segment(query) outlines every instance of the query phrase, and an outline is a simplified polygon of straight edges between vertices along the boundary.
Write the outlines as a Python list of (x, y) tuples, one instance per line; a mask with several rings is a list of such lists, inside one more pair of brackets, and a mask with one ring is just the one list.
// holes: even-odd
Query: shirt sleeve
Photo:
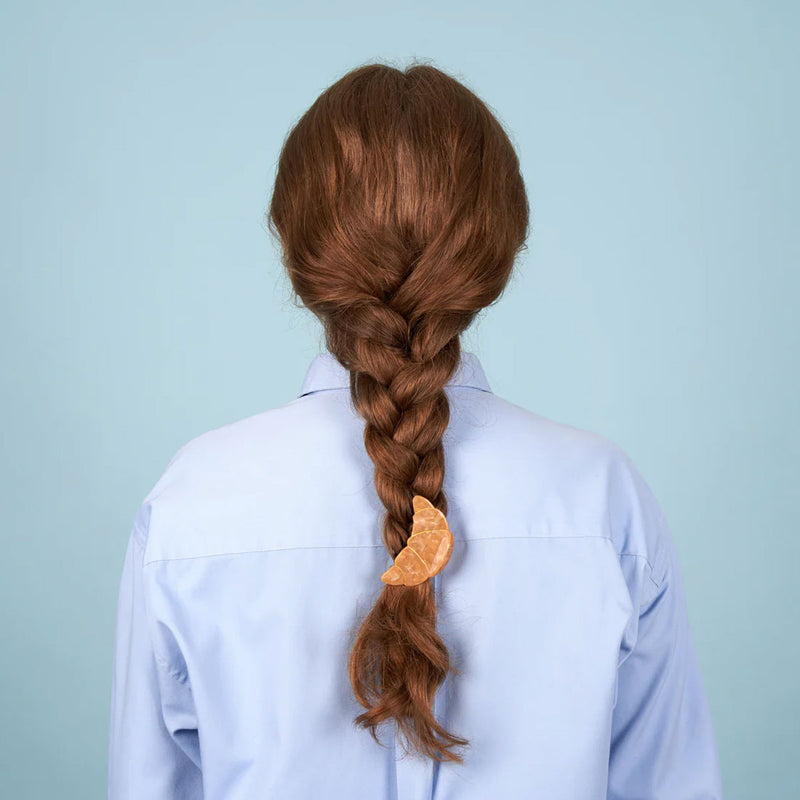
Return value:
[(618, 672), (617, 696), (613, 714), (607, 800), (722, 800), (721, 774), (710, 712), (690, 627), (680, 565), (670, 529), (660, 507), (642, 477), (628, 461), (629, 488), (634, 499), (626, 520), (625, 538), (631, 549), (645, 554), (623, 557), (630, 574), (640, 575), (634, 598), (633, 636), (621, 656)]
[(200, 800), (203, 796), (197, 724), (187, 676), (172, 670), (154, 650), (148, 616), (143, 568), (144, 545), (146, 537), (146, 516), (142, 509), (138, 515), (129, 539), (123, 567), (118, 599), (111, 695), (108, 761), (108, 800)]

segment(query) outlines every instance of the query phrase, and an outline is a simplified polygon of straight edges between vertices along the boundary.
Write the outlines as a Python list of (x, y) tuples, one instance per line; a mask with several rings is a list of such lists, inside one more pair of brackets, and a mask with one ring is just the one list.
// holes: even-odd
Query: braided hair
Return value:
[[(280, 240), (283, 260), (297, 298), (322, 321), (328, 349), (349, 372), (352, 403), (365, 422), (364, 445), (374, 465), (374, 486), (386, 512), (382, 524), (383, 543), (394, 559), (409, 539), (414, 495), (419, 493), (446, 515), (444, 435), (451, 414), (445, 387), (461, 361), (460, 336), (479, 311), (500, 298), (527, 235), (529, 209), (518, 160), (508, 136), (486, 105), (461, 83), (432, 66), (415, 62), (404, 70), (381, 64), (360, 65), (324, 91), (295, 125), (283, 144), (268, 216), (269, 228)], [(436, 625), (437, 611), (431, 580), (414, 586), (386, 585), (359, 627), (349, 658), (349, 676), (356, 699), (366, 710), (354, 719), (377, 739), (377, 725), (392, 718), (410, 748), (437, 761), (464, 761), (454, 749), (470, 743), (437, 723), (432, 709), (435, 693), (453, 667)]]

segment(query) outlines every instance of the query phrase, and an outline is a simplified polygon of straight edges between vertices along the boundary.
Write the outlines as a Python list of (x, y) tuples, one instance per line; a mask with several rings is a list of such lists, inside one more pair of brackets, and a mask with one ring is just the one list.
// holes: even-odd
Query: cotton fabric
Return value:
[(448, 729), (471, 740), (462, 766), (406, 755), (389, 722), (380, 730), (381, 746), (351, 720), (361, 711), (347, 677), (347, 659), (357, 625), (384, 587), (379, 577), (392, 561), (379, 535), (383, 510), (373, 486), (374, 467), (363, 446), (364, 422), (351, 405), (348, 372), (326, 351), (312, 358), (297, 396), (288, 403), (199, 435), (177, 451), (139, 507), (128, 540), (119, 592), (111, 695), (108, 800), (305, 800), (485, 800), (489, 798), (563, 800), (721, 800), (722, 790), (713, 726), (688, 620), (681, 570), (669, 526), (652, 490), (624, 450), (600, 435), (552, 420), (508, 402), (492, 392), (478, 357), (466, 350), (446, 390), (452, 414), (445, 438), (447, 517), (456, 542), (450, 561), (433, 580), (440, 632), (460, 673), (449, 675), (436, 697), (436, 715)]

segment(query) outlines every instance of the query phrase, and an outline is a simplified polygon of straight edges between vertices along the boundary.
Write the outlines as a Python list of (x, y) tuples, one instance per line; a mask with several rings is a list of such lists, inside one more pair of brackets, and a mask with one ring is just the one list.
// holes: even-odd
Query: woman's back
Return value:
[(351, 404), (349, 372), (326, 351), (312, 361), (296, 400), (204, 434), (180, 449), (142, 504), (131, 535), (120, 593), (112, 706), (109, 785), (112, 798), (235, 800), (320, 797), (353, 800), (478, 800), (525, 797), (561, 800), (721, 798), (712, 726), (688, 626), (678, 561), (666, 521), (646, 483), (623, 451), (608, 439), (525, 411), (493, 394), (477, 356), (464, 352), (446, 389), (451, 417), (443, 439), (448, 522), (456, 540), (449, 565), (432, 580), (438, 608), (437, 626), (459, 674), (450, 673), (435, 697), (436, 719), (471, 742), (462, 764), (406, 755), (389, 722), (380, 727), (381, 747), (352, 720), (361, 709), (348, 681), (348, 658), (359, 623), (384, 588), (379, 577), (392, 562), (378, 534), (383, 508), (373, 485), (375, 465), (364, 450), (364, 421)]

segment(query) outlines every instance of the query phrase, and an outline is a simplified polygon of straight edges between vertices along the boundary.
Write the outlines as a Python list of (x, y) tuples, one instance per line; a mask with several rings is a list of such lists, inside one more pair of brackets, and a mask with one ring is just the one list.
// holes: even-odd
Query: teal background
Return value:
[(424, 59), (460, 78), (488, 102), (511, 132), (522, 162), (534, 215), (529, 247), (504, 298), (481, 317), (464, 342), (479, 355), (495, 392), (551, 418), (604, 434), (627, 450), (659, 497), (677, 541), (685, 577), (691, 622), (711, 703), (728, 799), (800, 797), (797, 685), (800, 533), (798, 399), (798, 66), (800, 47), (798, 4), (774, 2), (440, 3), (58, 3), (29, 0), (3, 4), (0, 14), (1, 163), (2, 543), (0, 697), (0, 796), (11, 798), (99, 798), (105, 796), (108, 707), (116, 600), (124, 551), (136, 508), (177, 449), (196, 434), (291, 400), (322, 340), (313, 318), (293, 307), (275, 248), (262, 222), (284, 133), (324, 87), (361, 62)]

